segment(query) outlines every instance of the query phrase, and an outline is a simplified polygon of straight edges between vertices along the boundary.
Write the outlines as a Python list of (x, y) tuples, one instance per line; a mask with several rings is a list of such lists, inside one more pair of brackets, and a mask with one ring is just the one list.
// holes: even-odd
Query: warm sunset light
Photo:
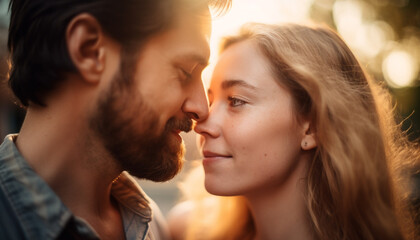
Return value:
[[(249, 22), (276, 23), (283, 23), (287, 22), (300, 23), (316, 22), (330, 25), (336, 29), (371, 74), (376, 74), (378, 80), (385, 79), (391, 87), (398, 87), (416, 84), (419, 68), (419, 62), (415, 60), (420, 58), (419, 37), (411, 30), (407, 30), (403, 36), (398, 36), (395, 30), (388, 20), (378, 17), (380, 9), (390, 3), (380, 4), (374, 1), (338, 0), (332, 1), (296, 0), (292, 1), (286, 0), (233, 0), (232, 8), (226, 15), (214, 18), (211, 42), (211, 50), (210, 65), (203, 73), (204, 82), (208, 85), (214, 65), (217, 59), (219, 43), (222, 37), (236, 33), (243, 24)], [(405, 50), (412, 55), (399, 52), (394, 52), (397, 44), (404, 42)], [(320, 14), (320, 10), (326, 13)]]
[(215, 17), (212, 25), (213, 27), (210, 45), (211, 45), (211, 51), (210, 64), (203, 73), (203, 78), (206, 84), (208, 84), (210, 80), (212, 70), (217, 59), (219, 44), (221, 39), (225, 36), (235, 34), (244, 23), (251, 22), (269, 23), (273, 24), (287, 22), (303, 23), (309, 21), (309, 11), (313, 0), (296, 0), (292, 1), (288, 0), (261, 0), (257, 1), (253, 0), (233, 0), (233, 4), (231, 10), (226, 15), (219, 17)]

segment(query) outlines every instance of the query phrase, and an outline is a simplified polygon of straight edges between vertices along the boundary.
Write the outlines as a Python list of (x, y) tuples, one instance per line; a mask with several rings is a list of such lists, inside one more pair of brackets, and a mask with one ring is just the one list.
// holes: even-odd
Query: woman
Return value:
[[(200, 193), (199, 169), (185, 182), (184, 187), (188, 202), (175, 209), (169, 220), (175, 238), (204, 239), (393, 239), (415, 238), (406, 206), (401, 192), (396, 187), (405, 187), (407, 183), (397, 177), (403, 167), (418, 163), (419, 152), (406, 141), (393, 120), (388, 93), (367, 77), (354, 55), (336, 33), (324, 27), (309, 27), (297, 25), (276, 26), (259, 24), (245, 26), (238, 36), (228, 38), (222, 47), (222, 53), (214, 71), (209, 91), (210, 113), (208, 118), (199, 122), (194, 130), (201, 135), (205, 188), (211, 194), (225, 197), (210, 196)], [(179, 218), (179, 209), (188, 209), (188, 218)]]

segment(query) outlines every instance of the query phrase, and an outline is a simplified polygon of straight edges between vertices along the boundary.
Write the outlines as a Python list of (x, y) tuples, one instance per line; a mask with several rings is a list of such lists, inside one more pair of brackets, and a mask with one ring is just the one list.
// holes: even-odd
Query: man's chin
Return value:
[(182, 141), (180, 144), (179, 142), (172, 139), (166, 143), (168, 144), (164, 149), (158, 150), (154, 150), (152, 151), (158, 154), (153, 157), (151, 156), (147, 159), (142, 159), (139, 161), (147, 161), (150, 163), (147, 165), (136, 165), (127, 167), (127, 171), (131, 174), (141, 179), (145, 179), (157, 182), (162, 182), (170, 180), (177, 175), (182, 168), (184, 160), (185, 147)]
[(162, 174), (156, 174), (157, 176), (161, 176), (154, 179), (155, 180), (151, 179), (150, 180), (158, 182), (162, 182), (170, 180), (176, 176), (180, 171), (182, 168), (184, 162), (185, 148), (184, 144), (182, 141), (182, 137), (180, 142), (177, 141), (176, 143), (178, 151), (171, 153), (167, 152), (167, 155), (165, 159), (162, 159), (162, 171), (161, 169)]
[(182, 168), (183, 164), (183, 160), (178, 160), (176, 163), (168, 168), (162, 168), (157, 171), (150, 171), (149, 173), (145, 174), (144, 172), (140, 173), (129, 171), (129, 173), (138, 178), (152, 181), (157, 182), (164, 182), (168, 181), (172, 179), (179, 173)]

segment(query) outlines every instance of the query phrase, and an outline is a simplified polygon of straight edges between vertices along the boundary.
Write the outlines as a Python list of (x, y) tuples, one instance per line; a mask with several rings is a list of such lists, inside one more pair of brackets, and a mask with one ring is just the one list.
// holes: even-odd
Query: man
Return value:
[(198, 120), (206, 117), (208, 112), (207, 102), (200, 75), (209, 58), (210, 13), (209, 6), (216, 5), (223, 8), (229, 5), (230, 1), (182, 0), (147, 0), (139, 1), (89, 0), (10, 0), (11, 17), (8, 44), (11, 56), (10, 86), (21, 103), (27, 107), (27, 114), (19, 135), (8, 135), (0, 148), (0, 239), (163, 239), (167, 237), (164, 226), (159, 220), (159, 213), (131, 176), (162, 182), (173, 177), (181, 167), (182, 150), (180, 132), (191, 130), (192, 119)]

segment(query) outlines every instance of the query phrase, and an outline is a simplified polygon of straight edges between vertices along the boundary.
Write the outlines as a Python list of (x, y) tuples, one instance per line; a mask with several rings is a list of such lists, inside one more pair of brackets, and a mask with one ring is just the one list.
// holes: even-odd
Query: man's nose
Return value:
[(201, 81), (200, 80), (200, 84), (195, 88), (191, 90), (191, 93), (187, 98), (184, 103), (183, 108), (182, 110), (185, 112), (188, 117), (197, 121), (200, 121), (207, 118), (209, 111), (208, 103), (204, 87)]

